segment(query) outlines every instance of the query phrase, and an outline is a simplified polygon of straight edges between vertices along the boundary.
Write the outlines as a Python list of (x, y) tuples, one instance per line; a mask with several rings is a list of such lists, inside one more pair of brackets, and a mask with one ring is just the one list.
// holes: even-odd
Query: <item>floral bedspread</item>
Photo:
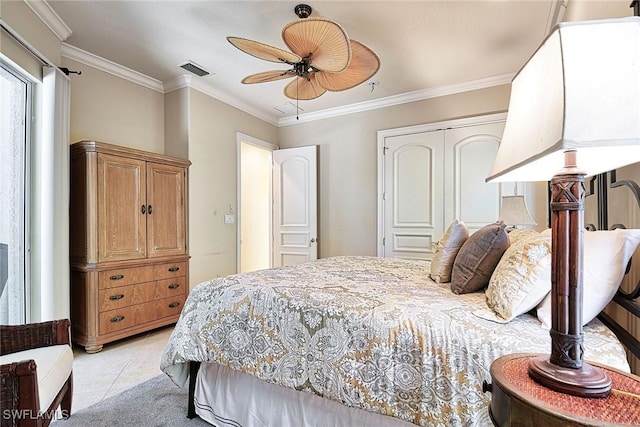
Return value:
[[(486, 307), (484, 292), (455, 296), (447, 284), (438, 284), (429, 280), (429, 262), (375, 257), (333, 257), (307, 263), (224, 277), (202, 283), (192, 290), (163, 354), (161, 368), (176, 384), (183, 385), (188, 377), (188, 361), (215, 362), (252, 375), (268, 382), (323, 396), (350, 406), (399, 418), (418, 425), (474, 425), (486, 410), (491, 396), (482, 392), (482, 381), (490, 379), (489, 368), (492, 361), (502, 355), (519, 352), (549, 353), (550, 336), (535, 316), (523, 315), (506, 324), (500, 324), (474, 316), (473, 311)], [(585, 360), (596, 361), (629, 371), (622, 346), (611, 332), (597, 320), (585, 327)]]

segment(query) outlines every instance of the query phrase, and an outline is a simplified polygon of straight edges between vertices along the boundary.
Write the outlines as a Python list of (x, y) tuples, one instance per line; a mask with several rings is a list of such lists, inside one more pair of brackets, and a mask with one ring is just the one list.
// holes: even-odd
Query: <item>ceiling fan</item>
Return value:
[(302, 100), (314, 99), (329, 91), (342, 91), (355, 87), (370, 78), (378, 71), (380, 64), (378, 56), (365, 45), (348, 37), (344, 29), (337, 23), (331, 20), (322, 18), (309, 18), (312, 11), (311, 7), (305, 4), (299, 4), (293, 10), (300, 19), (286, 25), (282, 30), (282, 37), (291, 52), (259, 42), (237, 37), (227, 37), (228, 41), (235, 47), (248, 54), (268, 61), (291, 65), (290, 69), (267, 71), (247, 76), (241, 82), (245, 84), (263, 83), (290, 78), (296, 78), (285, 87), (284, 94), (291, 99)]

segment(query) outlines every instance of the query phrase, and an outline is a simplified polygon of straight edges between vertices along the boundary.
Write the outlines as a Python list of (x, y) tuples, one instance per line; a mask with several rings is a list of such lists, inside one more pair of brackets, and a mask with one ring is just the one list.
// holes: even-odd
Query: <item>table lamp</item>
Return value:
[(508, 228), (513, 229), (520, 225), (526, 226), (533, 225), (537, 225), (527, 208), (524, 196), (520, 195), (513, 195), (511, 196), (503, 196), (501, 205), (500, 214), (498, 220), (504, 222)]
[(552, 285), (551, 354), (531, 359), (528, 368), (529, 377), (555, 391), (583, 397), (604, 397), (610, 393), (611, 379), (600, 369), (584, 362), (582, 303), (584, 197), (585, 193), (584, 178), (640, 161), (640, 17), (563, 23), (558, 25), (513, 79), (507, 120), (503, 136), (487, 182), (551, 181), (551, 199), (552, 257), (551, 280)]

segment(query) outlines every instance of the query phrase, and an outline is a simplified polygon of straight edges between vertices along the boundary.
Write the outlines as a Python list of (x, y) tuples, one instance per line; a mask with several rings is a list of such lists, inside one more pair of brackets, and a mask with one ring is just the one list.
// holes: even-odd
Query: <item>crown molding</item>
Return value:
[(167, 81), (163, 82), (164, 93), (167, 93), (184, 88), (191, 86), (192, 75), (183, 74), (185, 75), (180, 75), (173, 78)]
[(60, 17), (45, 0), (24, 0), (25, 3), (55, 35), (61, 41), (65, 41), (72, 33), (72, 31)]
[(515, 74), (504, 74), (498, 76), (430, 89), (420, 90), (364, 102), (308, 113), (299, 114), (298, 119), (294, 116), (282, 118), (278, 121), (278, 126), (285, 126), (355, 113), (413, 102), (487, 88), (511, 83)]
[[(200, 78), (194, 78), (189, 75), (183, 75), (165, 82), (165, 93), (183, 87), (189, 87), (205, 94), (255, 117), (267, 122), (275, 126), (279, 126), (277, 119), (253, 107), (238, 100), (226, 93), (216, 88), (210, 83)], [(175, 86), (181, 84), (183, 86)]]
[(387, 107), (492, 87), (511, 83), (515, 74), (506, 74), (437, 88), (421, 90), (359, 103), (307, 113), (281, 118), (275, 118), (251, 106), (241, 102), (207, 82), (188, 75), (181, 75), (164, 82), (157, 80), (108, 60), (62, 42), (62, 56), (69, 58), (151, 89), (164, 93), (187, 87), (192, 88), (278, 127), (291, 125)]
[(156, 91), (164, 93), (164, 87), (162, 82), (131, 69), (73, 46), (66, 43), (61, 43), (61, 55), (70, 59), (77, 61), (95, 68), (130, 81)]

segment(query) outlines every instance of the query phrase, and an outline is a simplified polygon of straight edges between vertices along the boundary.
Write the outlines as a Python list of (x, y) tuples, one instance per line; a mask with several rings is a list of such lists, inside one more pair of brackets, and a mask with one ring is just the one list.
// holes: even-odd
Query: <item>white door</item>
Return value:
[(430, 259), (436, 242), (440, 239), (447, 226), (456, 218), (466, 223), (471, 232), (498, 220), (501, 196), (513, 194), (523, 194), (524, 187), (522, 183), (486, 184), (485, 180), (493, 163), (503, 131), (506, 115), (501, 114), (380, 131), (378, 137), (380, 154), (379, 163), (380, 176), (379, 187), (379, 237), (378, 256)]
[(273, 251), (273, 267), (295, 264), (317, 259), (317, 146), (312, 146), (277, 150), (273, 151), (273, 193), (274, 197), (273, 218), (273, 230), (274, 234)]
[(485, 181), (493, 164), (504, 129), (505, 122), (490, 123), (447, 129), (445, 133), (444, 204), (444, 219), (445, 229), (455, 218), (464, 222), (472, 233), (484, 226), (497, 220), (500, 212), (500, 202), (503, 195), (503, 188), (511, 190), (513, 184), (486, 183)]
[(430, 259), (435, 243), (443, 233), (443, 214), (442, 205), (443, 191), (444, 139), (443, 130), (389, 137), (385, 139), (383, 150), (384, 185), (383, 198), (384, 231), (382, 256), (418, 259)]

